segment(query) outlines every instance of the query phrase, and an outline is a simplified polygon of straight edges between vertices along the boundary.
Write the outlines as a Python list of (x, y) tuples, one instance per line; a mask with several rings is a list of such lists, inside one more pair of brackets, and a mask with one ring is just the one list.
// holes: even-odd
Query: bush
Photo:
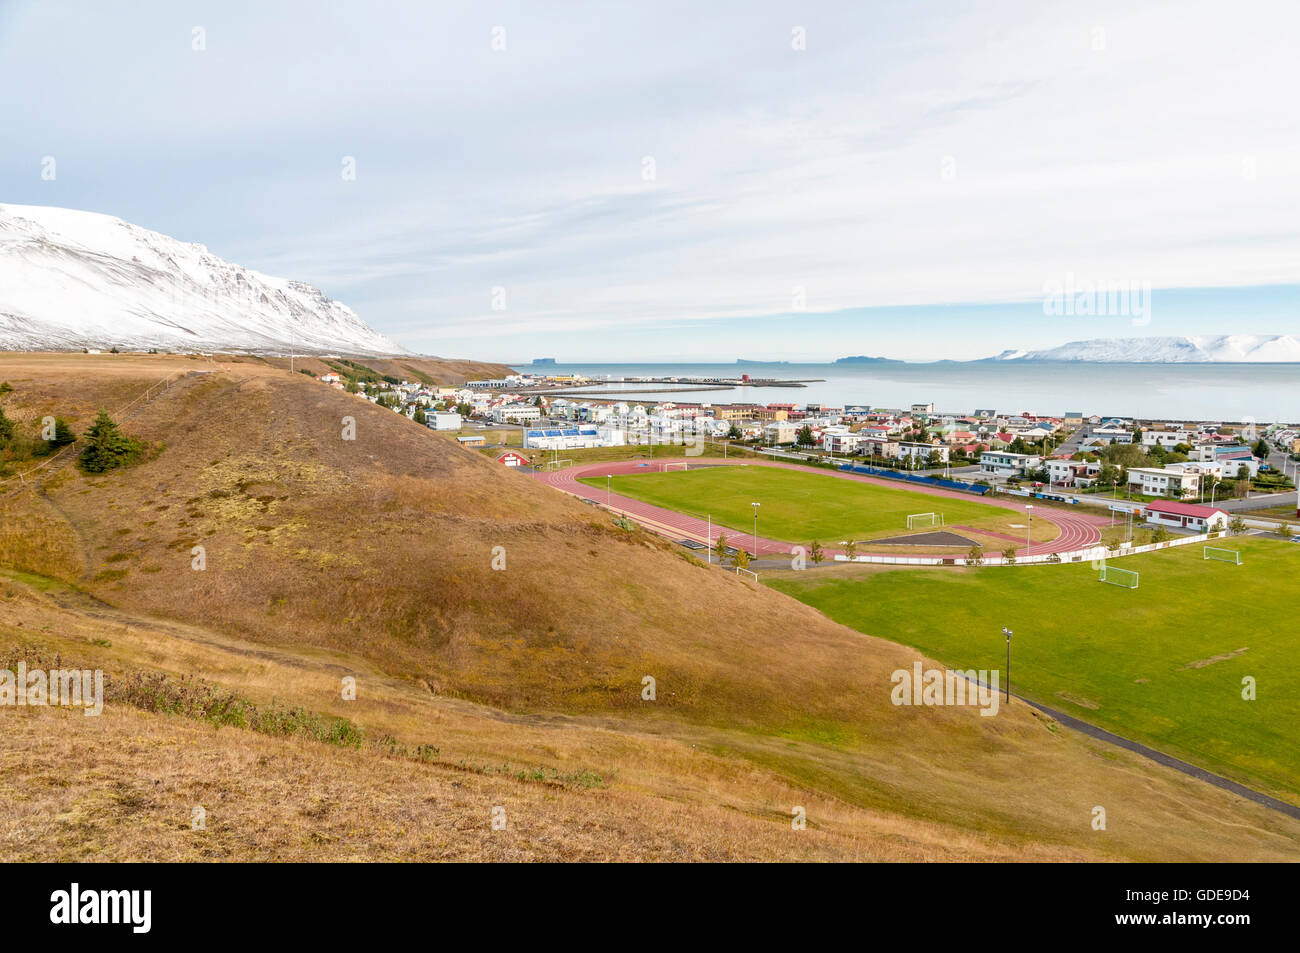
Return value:
[(87, 448), (83, 451), (79, 464), (84, 471), (91, 473), (102, 473), (135, 462), (144, 450), (143, 445), (122, 432), (106, 411), (101, 410), (92, 426), (86, 432)]

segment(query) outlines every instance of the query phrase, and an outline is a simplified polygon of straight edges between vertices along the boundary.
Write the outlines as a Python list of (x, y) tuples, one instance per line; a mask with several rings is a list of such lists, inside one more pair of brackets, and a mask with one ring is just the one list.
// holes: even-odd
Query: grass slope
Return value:
[[(157, 451), (135, 467), (92, 478), (71, 467), (0, 498), (0, 564), (19, 572), (0, 585), (0, 648), (59, 653), (129, 679), (136, 673), (197, 674), (260, 705), (279, 704), (354, 722), (370, 741), (390, 736), (406, 747), (435, 746), (436, 764), (399, 759), (396, 772), (375, 765), (382, 754), (231, 728), (193, 733), (190, 718), (112, 707), (93, 728), (69, 725), (81, 716), (0, 714), (27, 739), (0, 754), (4, 791), (35, 792), (0, 811), (2, 851), (31, 850), (43, 834), (77, 852), (77, 831), (93, 832), (80, 856), (121, 856), (120, 839), (145, 857), (173, 856), (183, 843), (157, 830), (191, 794), (151, 797), (151, 757), (175, 780), (239, 798), (243, 820), (226, 847), (230, 856), (263, 856), (258, 803), (268, 816), (266, 835), (308, 857), (344, 857), (366, 837), (364, 820), (347, 837), (309, 801), (288, 793), (296, 783), (342, 805), (389, 804), (383, 779), (404, 772), (436, 786), (460, 770), (546, 786), (536, 806), (556, 805), (527, 856), (622, 856), (621, 840), (634, 824), (683, 848), (677, 856), (868, 856), (888, 858), (1202, 859), (1300, 857), (1300, 823), (1064, 731), (1020, 706), (988, 719), (969, 709), (898, 708), (889, 703), (890, 673), (915, 661), (916, 651), (853, 631), (786, 596), (686, 560), (670, 543), (614, 526), (608, 517), (377, 406), (261, 362), (216, 362), (125, 417), (124, 428)], [(126, 362), (0, 355), (0, 378), (15, 382), (5, 406), (22, 422), (55, 412), (80, 431), (96, 410), (193, 361), (164, 358)], [(834, 843), (786, 849), (792, 805), (811, 802), (810, 824), (835, 835)], [(724, 841), (680, 829), (722, 814), (751, 818)], [(1089, 812), (1098, 803), (1124, 805), (1125, 823), (1095, 833)], [(420, 843), (374, 834), (396, 856), (423, 857)], [(236, 787), (249, 762), (270, 773), (275, 783)], [(294, 759), (300, 745), (319, 745), (319, 770)], [(457, 856), (482, 856), (470, 839), (442, 841)], [(564, 834), (587, 804), (600, 825)], [(52, 757), (93, 748), (88, 770)], [(344, 674), (358, 678), (356, 702), (339, 698)], [(410, 823), (436, 823), (437, 812), (417, 807)], [(646, 674), (657, 679), (657, 699), (641, 698)], [(356, 440), (341, 440), (342, 418), (354, 417)], [(483, 804), (476, 800), (465, 821), (477, 832)], [(206, 570), (191, 569), (196, 545), (206, 548)], [(592, 777), (604, 787), (572, 787), (563, 779)], [(495, 546), (506, 553), (506, 569), (492, 569)]]
[[(1300, 687), (1293, 675), (1300, 666), (1300, 645), (1293, 632), (1294, 607), (1300, 603), (1300, 546), (1259, 538), (1237, 538), (1219, 544), (1243, 551), (1243, 566), (1204, 560), (1200, 544), (1115, 560), (1113, 565), (1140, 572), (1139, 590), (1101, 584), (1088, 564), (966, 571), (884, 571), (855, 575), (786, 575), (769, 583), (850, 626), (909, 644), (956, 668), (1003, 668), (1005, 648), (1002, 626), (1013, 628), (1012, 671), (1016, 692), (1300, 804)], [(1243, 677), (1256, 678), (1258, 699), (1242, 700)]]

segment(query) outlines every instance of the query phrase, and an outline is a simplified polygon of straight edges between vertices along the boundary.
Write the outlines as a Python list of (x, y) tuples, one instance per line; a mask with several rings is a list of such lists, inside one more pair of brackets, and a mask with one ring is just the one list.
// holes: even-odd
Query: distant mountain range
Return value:
[(861, 355), (844, 357), (835, 360), (833, 364), (894, 364), (903, 363), (902, 361), (881, 357), (876, 357)]
[(318, 354), (392, 355), (409, 353), (365, 324), (352, 310), (305, 283), (268, 276), (222, 260), (199, 244), (185, 243), (107, 215), (59, 208), (0, 204), (0, 350), (133, 349)]
[(1006, 350), (990, 360), (1002, 361), (1080, 362), (1085, 363), (1300, 363), (1300, 337), (1292, 335), (1244, 335), (1126, 338), (1103, 338), (1071, 342), (1051, 349), (1034, 351)]

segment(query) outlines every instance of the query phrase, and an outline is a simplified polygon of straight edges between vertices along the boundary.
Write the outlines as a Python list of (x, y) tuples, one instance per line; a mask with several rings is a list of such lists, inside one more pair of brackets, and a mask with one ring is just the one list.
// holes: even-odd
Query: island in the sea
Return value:
[(905, 362), (899, 360), (880, 357), (876, 357), (861, 355), (843, 357), (838, 359), (833, 362), (835, 364), (855, 364), (872, 363), (901, 364)]

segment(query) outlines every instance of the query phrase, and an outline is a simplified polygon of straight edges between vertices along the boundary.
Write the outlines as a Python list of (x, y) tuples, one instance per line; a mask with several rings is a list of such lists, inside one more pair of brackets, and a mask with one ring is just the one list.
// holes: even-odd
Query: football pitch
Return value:
[[(814, 540), (833, 546), (846, 539), (863, 540), (937, 530), (939, 525), (919, 525), (908, 531), (908, 515), (933, 512), (942, 515), (946, 527), (959, 526), (1007, 534), (1023, 541), (1027, 522), (1023, 512), (984, 504), (977, 499), (952, 498), (836, 477), (824, 472), (757, 466), (714, 466), (680, 471), (614, 476), (610, 484), (613, 492), (645, 502), (743, 531), (753, 526), (752, 502), (759, 502), (759, 535), (769, 538), (804, 543)], [(1044, 520), (1033, 523), (1031, 536), (1036, 542), (1054, 539), (1059, 531)], [(607, 481), (602, 476), (579, 481), (602, 491)]]
[[(1203, 559), (1203, 546), (1196, 544), (1110, 561), (1141, 575), (1140, 589), (1101, 584), (1089, 563), (971, 570), (887, 570), (768, 574), (766, 582), (860, 631), (913, 646), (952, 668), (1003, 669), (1006, 649), (1003, 626), (1012, 629), (1012, 690), (1036, 701), (1290, 801), (1300, 803), (1300, 638), (1295, 615), (1300, 602), (1300, 545), (1254, 537), (1225, 538), (1217, 545), (1241, 551), (1243, 564)], [(1243, 699), (1246, 678), (1254, 679), (1256, 699)]]

